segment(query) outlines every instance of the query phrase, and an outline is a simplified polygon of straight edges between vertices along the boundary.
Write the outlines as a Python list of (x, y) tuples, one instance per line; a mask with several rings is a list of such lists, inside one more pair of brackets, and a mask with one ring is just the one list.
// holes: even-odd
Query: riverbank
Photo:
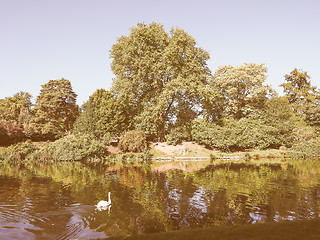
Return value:
[(77, 137), (69, 135), (54, 142), (34, 142), (28, 141), (5, 147), (0, 147), (0, 160), (11, 161), (74, 161), (85, 160), (97, 162), (130, 162), (147, 163), (159, 161), (165, 162), (178, 161), (204, 161), (217, 162), (221, 161), (242, 162), (266, 160), (270, 162), (281, 162), (288, 158), (300, 158), (300, 156), (290, 149), (283, 147), (279, 149), (267, 149), (265, 150), (251, 149), (243, 151), (229, 152), (224, 152), (208, 148), (193, 142), (184, 142), (178, 145), (170, 145), (164, 142), (160, 142), (150, 143), (148, 147), (141, 153), (123, 152), (115, 145), (108, 145), (102, 142), (87, 136), (81, 136)]
[(304, 239), (312, 240), (316, 240), (320, 239), (320, 219), (316, 219), (312, 220), (288, 221), (277, 223), (264, 223), (245, 225), (224, 226), (220, 226), (201, 229), (192, 229), (169, 232), (151, 234), (147, 235), (140, 235), (121, 238), (116, 239), (136, 240), (134, 239), (145, 240), (156, 240), (167, 239), (184, 240), (188, 239), (201, 240), (236, 240), (234, 239), (241, 240), (281, 240), (285, 239), (306, 240)]
[(253, 149), (245, 151), (229, 152), (222, 152), (214, 149), (210, 149), (195, 143), (191, 142), (184, 142), (178, 145), (169, 145), (164, 142), (160, 143), (154, 143), (150, 144), (150, 151), (153, 157), (152, 160), (157, 161), (193, 160), (198, 161), (218, 160), (235, 161), (245, 160), (274, 159), (281, 159), (288, 158), (290, 153), (287, 148), (273, 149), (261, 150)]

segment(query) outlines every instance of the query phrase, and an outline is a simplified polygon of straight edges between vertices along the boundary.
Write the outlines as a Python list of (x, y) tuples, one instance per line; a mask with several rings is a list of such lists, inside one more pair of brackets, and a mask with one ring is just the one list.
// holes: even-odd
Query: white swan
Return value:
[(104, 210), (104, 209), (106, 210), (110, 205), (111, 207), (111, 200), (110, 196), (111, 194), (109, 191), (108, 196), (108, 201), (103, 200), (99, 201), (97, 205), (95, 206), (100, 210)]

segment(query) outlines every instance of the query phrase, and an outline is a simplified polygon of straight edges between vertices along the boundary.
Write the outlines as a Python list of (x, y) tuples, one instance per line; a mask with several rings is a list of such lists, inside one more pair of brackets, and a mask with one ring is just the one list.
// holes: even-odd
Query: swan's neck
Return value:
[(111, 203), (111, 198), (110, 197), (111, 193), (109, 191), (108, 196), (108, 202)]

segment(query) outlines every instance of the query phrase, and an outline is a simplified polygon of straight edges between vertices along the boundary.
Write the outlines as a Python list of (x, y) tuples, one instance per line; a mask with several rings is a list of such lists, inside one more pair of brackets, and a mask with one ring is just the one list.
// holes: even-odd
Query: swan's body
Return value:
[(111, 194), (109, 191), (108, 196), (108, 201), (103, 200), (99, 201), (97, 205), (96, 206), (97, 208), (103, 210), (103, 209), (108, 207), (111, 206), (111, 200), (110, 196)]

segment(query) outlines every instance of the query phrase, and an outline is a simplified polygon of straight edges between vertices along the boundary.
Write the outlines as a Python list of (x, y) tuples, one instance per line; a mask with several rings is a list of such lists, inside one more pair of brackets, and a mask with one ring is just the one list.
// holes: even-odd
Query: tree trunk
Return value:
[(165, 119), (164, 114), (161, 113), (159, 116), (159, 120), (158, 135), (158, 140), (159, 142), (163, 142), (167, 141), (165, 139)]

